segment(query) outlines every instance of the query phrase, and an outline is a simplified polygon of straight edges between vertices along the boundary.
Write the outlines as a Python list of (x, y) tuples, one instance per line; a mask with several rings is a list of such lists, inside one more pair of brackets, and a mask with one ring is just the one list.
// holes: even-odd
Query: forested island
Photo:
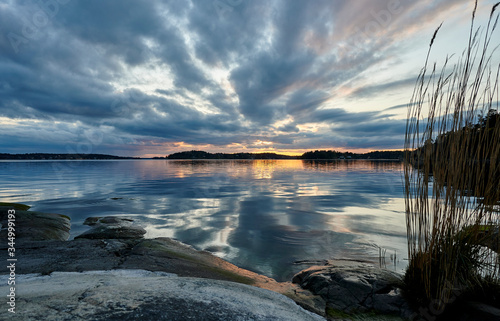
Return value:
[(203, 151), (197, 151), (193, 150), (191, 151), (185, 151), (172, 154), (169, 155), (165, 158), (172, 159), (298, 159), (301, 157), (294, 156), (290, 156), (273, 153), (225, 153), (211, 153)]
[[(341, 152), (333, 150), (320, 150), (310, 151), (298, 156), (292, 156), (273, 153), (212, 153), (193, 150), (174, 153), (164, 157), (155, 157), (152, 159), (246, 159), (250, 160), (255, 159), (318, 159), (322, 160), (335, 159), (376, 159), (399, 160), (403, 160), (403, 151), (377, 151), (361, 154), (349, 152)], [(12, 154), (4, 153), (0, 153), (0, 160), (108, 160), (131, 159), (144, 159), (139, 157), (126, 157), (103, 154), (65, 154), (43, 153)]]
[(341, 152), (333, 150), (320, 150), (310, 151), (298, 156), (291, 156), (272, 153), (211, 153), (203, 151), (187, 151), (175, 153), (167, 156), (166, 159), (326, 159), (380, 159), (403, 160), (403, 151), (377, 151), (361, 154), (349, 152)]
[(341, 152), (333, 150), (318, 150), (306, 152), (298, 158), (300, 159), (378, 159), (399, 160), (403, 160), (404, 155), (404, 151), (374, 151), (362, 154), (358, 153), (346, 152)]

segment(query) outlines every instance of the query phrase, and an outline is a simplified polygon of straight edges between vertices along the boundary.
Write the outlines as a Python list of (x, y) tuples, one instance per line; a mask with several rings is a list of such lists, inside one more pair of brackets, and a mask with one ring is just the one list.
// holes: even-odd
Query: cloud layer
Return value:
[(184, 149), (199, 148), (211, 151), (244, 151), (271, 150), (295, 152), (320, 148), (369, 149), (390, 149), (403, 147), (405, 107), (422, 57), (406, 62), (404, 56), (424, 50), (433, 29), (440, 20), (466, 18), (472, 3), (465, 0), (418, 1), (402, 0), (359, 1), (301, 0), (284, 1), (244, 0), (139, 1), (61, 0), (21, 1), (6, 0), (0, 2), (0, 134), (2, 152), (64, 152), (84, 145), (92, 151), (129, 155), (162, 155)]

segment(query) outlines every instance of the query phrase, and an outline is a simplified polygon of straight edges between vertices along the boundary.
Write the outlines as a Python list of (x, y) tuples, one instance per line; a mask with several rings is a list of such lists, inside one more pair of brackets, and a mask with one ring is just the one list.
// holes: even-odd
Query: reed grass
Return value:
[(458, 295), (486, 280), (498, 281), (500, 265), (498, 250), (498, 228), (500, 224), (499, 204), (500, 158), (500, 119), (498, 113), (500, 65), (494, 65), (493, 58), (496, 50), (491, 43), (498, 21), (497, 4), (493, 7), (486, 27), (475, 27), (477, 0), (472, 13), (468, 45), (456, 63), (452, 64), (454, 56), (447, 56), (441, 68), (429, 62), (429, 57), (441, 27), (437, 28), (432, 38), (424, 65), (417, 79), (408, 109), (405, 143), (405, 199), (409, 265), (405, 277), (408, 292), (419, 305), (432, 303), (437, 310), (442, 310)]

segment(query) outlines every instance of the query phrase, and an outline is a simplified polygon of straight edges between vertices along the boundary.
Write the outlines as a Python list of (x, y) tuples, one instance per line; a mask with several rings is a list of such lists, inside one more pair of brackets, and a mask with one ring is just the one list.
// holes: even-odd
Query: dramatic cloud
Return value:
[[(443, 28), (444, 35), (466, 34), (473, 2), (464, 0), (419, 1), (401, 0), (339, 1), (323, 0), (301, 1), (228, 0), (154, 1), (0, 0), (0, 140), (1, 152), (68, 152), (72, 150), (130, 155), (163, 155), (186, 149), (204, 149), (210, 151), (273, 151), (295, 153), (322, 148), (358, 150), (403, 148), (405, 108), (433, 31), (441, 21), (450, 21)], [(487, 15), (493, 1), (480, 1), (480, 19)], [(443, 46), (448, 45), (449, 38), (442, 38)], [(438, 48), (437, 56), (448, 53)], [(455, 50), (453, 38), (449, 47)]]

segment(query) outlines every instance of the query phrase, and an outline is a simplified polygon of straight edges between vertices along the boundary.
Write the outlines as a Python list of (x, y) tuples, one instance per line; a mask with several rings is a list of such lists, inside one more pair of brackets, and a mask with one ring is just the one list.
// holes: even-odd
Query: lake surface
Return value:
[(401, 273), (407, 264), (407, 249), (401, 162), (351, 160), (327, 161), (282, 160), (116, 160), (110, 161), (10, 161), (0, 162), (0, 198), (2, 202), (17, 202), (32, 205), (32, 210), (66, 214), (72, 218), (71, 238), (88, 229), (82, 222), (89, 216), (122, 215), (137, 219), (146, 229), (148, 238), (165, 236), (177, 239), (198, 249), (207, 250), (239, 266), (285, 281), (305, 266), (293, 262), (307, 260), (354, 258), (379, 262), (379, 253), (384, 253), (386, 267)]

